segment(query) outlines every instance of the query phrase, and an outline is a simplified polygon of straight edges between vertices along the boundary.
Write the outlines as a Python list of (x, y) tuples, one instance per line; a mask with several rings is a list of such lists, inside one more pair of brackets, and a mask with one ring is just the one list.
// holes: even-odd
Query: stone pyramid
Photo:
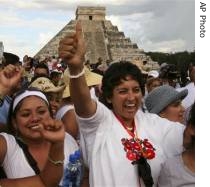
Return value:
[(74, 31), (76, 21), (79, 20), (81, 21), (83, 32), (87, 45), (86, 61), (88, 58), (91, 64), (95, 64), (100, 56), (104, 61), (108, 60), (112, 61), (123, 60), (128, 60), (133, 61), (131, 60), (137, 59), (140, 61), (152, 61), (148, 56), (146, 56), (143, 50), (138, 48), (137, 44), (131, 42), (130, 38), (125, 37), (124, 33), (119, 31), (117, 26), (112, 25), (111, 21), (105, 19), (105, 13), (106, 7), (96, 7), (78, 6), (76, 12), (76, 19), (71, 21), (55, 36), (34, 56), (43, 58), (49, 56), (58, 56), (58, 47), (60, 39), (64, 37), (68, 32)]

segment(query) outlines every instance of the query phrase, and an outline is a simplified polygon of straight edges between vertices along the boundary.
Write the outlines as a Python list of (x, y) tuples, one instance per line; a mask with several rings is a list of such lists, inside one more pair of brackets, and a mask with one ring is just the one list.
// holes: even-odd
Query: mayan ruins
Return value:
[(109, 61), (126, 60), (133, 61), (137, 63), (137, 65), (142, 66), (143, 62), (147, 62), (147, 64), (150, 68), (148, 69), (158, 69), (158, 64), (150, 59), (150, 57), (146, 56), (143, 49), (139, 48), (136, 43), (132, 43), (131, 38), (126, 37), (123, 32), (118, 30), (118, 27), (113, 25), (111, 21), (105, 19), (106, 13), (106, 7), (96, 7), (78, 6), (76, 12), (76, 19), (72, 20), (43, 47), (35, 56), (35, 57), (58, 56), (58, 47), (60, 39), (64, 37), (68, 33), (74, 31), (76, 21), (80, 19), (81, 25), (82, 24), (84, 36), (87, 44), (86, 60), (89, 60), (91, 64), (96, 63), (99, 57), (100, 57), (104, 60), (102, 61), (111, 60)]

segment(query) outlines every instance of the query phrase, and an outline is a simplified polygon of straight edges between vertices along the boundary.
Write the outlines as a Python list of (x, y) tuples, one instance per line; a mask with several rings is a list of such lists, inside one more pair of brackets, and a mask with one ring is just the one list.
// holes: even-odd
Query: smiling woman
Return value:
[[(68, 157), (78, 151), (78, 146), (75, 140), (69, 135), (65, 133), (64, 126), (61, 121), (53, 119), (50, 108), (50, 104), (44, 93), (34, 88), (30, 88), (19, 91), (14, 97), (10, 108), (8, 120), (9, 133), (0, 133), (0, 144), (1, 148), (0, 153), (0, 163), (8, 179), (1, 180), (0, 184), (6, 187), (15, 186), (26, 186), (34, 187), (41, 186), (57, 187), (62, 181), (62, 176), (64, 168), (68, 162)], [(4, 86), (3, 81), (9, 78), (7, 74), (5, 77), (5, 72), (0, 72), (1, 79), (0, 83), (1, 91), (4, 90)], [(9, 79), (12, 79), (15, 74), (11, 72)], [(76, 174), (80, 177), (82, 170)], [(50, 175), (52, 171), (54, 175)], [(10, 69), (6, 71), (11, 71)], [(3, 71), (5, 71), (6, 67)]]
[(149, 112), (152, 113), (158, 114), (160, 117), (165, 118), (171, 121), (183, 123), (184, 125), (184, 114), (185, 110), (183, 106), (182, 105), (182, 100), (187, 96), (188, 92), (187, 88), (179, 92), (174, 88), (168, 85), (162, 85), (164, 86), (160, 86), (151, 91), (147, 96), (145, 100), (145, 104)]
[[(142, 96), (141, 91), (144, 86), (142, 83), (142, 74), (139, 68), (135, 65), (129, 62), (116, 62), (107, 69), (102, 80), (102, 94), (99, 101), (91, 98), (90, 92), (84, 75), (74, 78), (70, 78), (70, 85), (71, 95), (77, 115), (77, 120), (79, 124), (81, 136), (80, 143), (84, 154), (84, 158), (88, 163), (90, 174), (90, 186), (102, 186), (106, 187), (111, 186), (129, 186), (136, 187), (141, 186), (152, 187), (157, 186), (157, 180), (162, 162), (167, 158), (182, 151), (182, 135), (185, 127), (179, 123), (171, 122), (160, 117), (154, 114), (144, 113), (141, 110), (141, 102)], [(83, 36), (81, 24), (77, 22), (76, 27), (76, 33), (73, 35), (68, 35), (60, 42), (59, 53), (69, 67), (69, 74), (76, 76), (82, 72), (84, 59), (86, 51), (86, 47)], [(143, 143), (146, 148), (142, 153), (141, 146)]]
[[(14, 125), (14, 129), (23, 134), (17, 140), (12, 134), (0, 133), (0, 165), (3, 169), (7, 179), (0, 179), (0, 186), (9, 187), (17, 186), (18, 187), (26, 186), (30, 187), (45, 186), (50, 187), (57, 186), (62, 176), (63, 171), (64, 149), (64, 140), (65, 132), (62, 123), (52, 120), (48, 107), (49, 107), (48, 102), (44, 94), (36, 90), (30, 90), (21, 92), (16, 96), (10, 109), (10, 122)], [(12, 87), (21, 79), (21, 71), (19, 71), (14, 67), (6, 67), (0, 71), (0, 91), (3, 95), (7, 94)], [(41, 171), (39, 170), (40, 164), (34, 165), (35, 161), (34, 160), (35, 155), (31, 156), (30, 152), (34, 152), (24, 143), (29, 142), (29, 134), (34, 134), (33, 138), (30, 139), (36, 142), (38, 136), (41, 141), (35, 145), (39, 145), (42, 141), (47, 143), (48, 149), (46, 150), (45, 159), (45, 164), (43, 161)], [(38, 112), (40, 119), (39, 121), (28, 123), (32, 110), (34, 115), (33, 120)], [(31, 99), (29, 98), (36, 99), (37, 104), (33, 106), (28, 105), (30, 101), (23, 102), (24, 98)], [(54, 164), (49, 160), (59, 161), (60, 164)], [(46, 120), (44, 121), (40, 120), (44, 115)], [(55, 174), (50, 176), (49, 171), (53, 172)], [(22, 126), (18, 123), (22, 121)], [(30, 141), (29, 145), (32, 145), (32, 141)], [(36, 107), (37, 111), (33, 111)], [(46, 128), (50, 126), (50, 130)], [(33, 162), (33, 166), (29, 165)], [(21, 129), (20, 131), (16, 129)]]

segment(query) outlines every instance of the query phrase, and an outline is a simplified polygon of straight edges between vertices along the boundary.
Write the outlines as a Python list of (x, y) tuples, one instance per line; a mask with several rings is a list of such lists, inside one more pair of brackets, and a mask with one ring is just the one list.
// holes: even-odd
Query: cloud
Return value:
[(178, 51), (184, 51), (185, 49), (186, 44), (184, 40), (179, 39), (177, 40), (165, 41), (157, 42), (155, 43), (149, 40), (147, 40), (144, 44), (146, 48), (149, 47), (150, 47), (150, 51), (161, 52), (165, 52), (169, 53), (167, 52)]
[(29, 1), (15, 0), (5, 1), (7, 0), (0, 0), (1, 7), (0, 8), (0, 39), (4, 44), (6, 50), (20, 51), (21, 56), (22, 55), (30, 52), (29, 55), (33, 55), (38, 51), (66, 25), (70, 20), (75, 19), (75, 12), (78, 5), (101, 6), (106, 6), (106, 18), (112, 21), (113, 25), (117, 26), (119, 30), (124, 32), (126, 37), (129, 37), (133, 43), (137, 43), (139, 47), (144, 49), (146, 51), (169, 51), (194, 50), (195, 46), (195, 4), (194, 0), (137, 0), (131, 3), (131, 0), (109, 0), (105, 1), (99, 0), (94, 1), (90, 0), (77, 1), (61, 0), (33, 0)]
[(18, 39), (18, 37), (10, 35), (9, 36), (7, 35), (0, 35), (0, 38), (4, 38), (3, 44), (4, 46), (4, 51), (9, 52), (16, 54), (20, 57), (20, 59), (21, 61), (25, 53), (26, 54), (33, 54), (34, 52), (33, 44), (32, 46), (30, 40), (23, 41), (22, 39)]
[[(166, 44), (172, 42), (171, 45), (173, 47), (165, 47), (169, 50), (170, 49), (174, 51), (187, 50), (194, 51), (195, 38), (195, 15), (194, 10), (195, 6), (192, 1), (186, 0), (188, 1), (150, 1), (144, 2), (144, 6), (139, 7), (130, 6), (123, 7), (119, 10), (125, 14), (118, 16), (116, 15), (111, 17), (117, 17), (122, 29), (125, 33), (127, 37), (130, 37), (133, 42), (137, 43), (140, 48), (144, 48), (145, 51), (155, 50), (158, 51), (165, 51), (165, 48), (159, 46), (160, 43)], [(177, 49), (172, 41), (183, 41), (177, 43)], [(153, 49), (155, 45), (157, 48)]]

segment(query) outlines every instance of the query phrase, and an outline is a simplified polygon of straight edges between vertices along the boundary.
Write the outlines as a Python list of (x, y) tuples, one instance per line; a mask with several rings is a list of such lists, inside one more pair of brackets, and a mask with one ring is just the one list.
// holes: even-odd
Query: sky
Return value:
[[(205, 25), (207, 31), (205, 38), (199, 38), (200, 30), (200, 15), (205, 14), (199, 8), (199, 1), (196, 1), (196, 8), (195, 5), (195, 0), (105, 0), (18, 0), (0, 0), (0, 43), (2, 40), (4, 47), (4, 51), (18, 54), (21, 58), (26, 54), (33, 56), (71, 20), (75, 18), (75, 13), (77, 6), (106, 6), (106, 19), (111, 21), (119, 30), (124, 32), (126, 37), (130, 37), (132, 42), (138, 44), (138, 47), (143, 49), (147, 52), (152, 51), (167, 52), (194, 51), (195, 47), (195, 37), (196, 39), (196, 76), (196, 80), (199, 84), (196, 83), (196, 96), (199, 97), (199, 102), (196, 103), (196, 115), (196, 119), (202, 127), (195, 130), (201, 135), (197, 136), (201, 143), (196, 146), (199, 149), (202, 156), (197, 165), (196, 170), (202, 171), (196, 173), (196, 184), (208, 181), (209, 174), (203, 170), (209, 161), (205, 156), (208, 155), (209, 149), (205, 146), (208, 142), (207, 138), (209, 137), (209, 129), (207, 130), (209, 118), (209, 106), (207, 103), (209, 96), (209, 92), (205, 91), (207, 78), (209, 74), (209, 60), (207, 60), (210, 48), (205, 46), (209, 44), (210, 39), (209, 32), (210, 31), (209, 16)], [(209, 12), (208, 8), (207, 0), (200, 0), (207, 4), (207, 12)], [(200, 115), (197, 111), (202, 111), (202, 118)], [(205, 184), (197, 186), (207, 186)]]
[(195, 0), (137, 0), (133, 1), (129, 0), (73, 0), (4, 0), (0, 0), (0, 39), (3, 43), (5, 52), (11, 52), (17, 54), (21, 58), (26, 54), (32, 57), (70, 21), (75, 19), (75, 14), (77, 6), (106, 6), (106, 19), (111, 20), (113, 25), (117, 26), (119, 30), (124, 32), (125, 36), (130, 38), (133, 43), (137, 43), (138, 47), (142, 49), (146, 52), (152, 51), (165, 52), (194, 51), (195, 47)]

